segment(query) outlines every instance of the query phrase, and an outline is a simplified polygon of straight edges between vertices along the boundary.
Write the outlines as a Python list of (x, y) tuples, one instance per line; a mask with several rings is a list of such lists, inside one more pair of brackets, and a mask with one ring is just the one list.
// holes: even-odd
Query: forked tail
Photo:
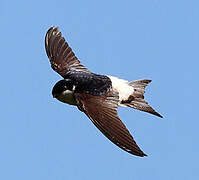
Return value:
[(144, 79), (146, 80), (140, 80), (129, 82), (129, 85), (133, 87), (134, 88), (134, 92), (133, 93), (129, 98), (127, 101), (123, 101), (122, 104), (129, 107), (146, 112), (150, 113), (159, 117), (164, 118), (150, 106), (148, 104), (144, 99), (145, 87), (152, 81), (150, 80)]

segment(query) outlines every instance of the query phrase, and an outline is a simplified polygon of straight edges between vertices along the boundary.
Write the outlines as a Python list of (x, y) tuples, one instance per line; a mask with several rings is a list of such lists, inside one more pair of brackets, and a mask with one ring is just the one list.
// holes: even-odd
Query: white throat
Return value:
[(58, 100), (64, 103), (66, 103), (72, 105), (77, 105), (77, 103), (74, 97), (74, 95), (73, 91), (67, 90), (63, 91), (57, 98)]

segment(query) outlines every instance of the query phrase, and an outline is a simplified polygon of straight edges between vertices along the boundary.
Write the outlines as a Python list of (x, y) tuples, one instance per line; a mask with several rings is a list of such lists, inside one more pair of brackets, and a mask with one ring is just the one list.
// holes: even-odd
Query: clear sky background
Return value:
[[(199, 0), (145, 0), (137, 1), (133, 0), (113, 1), (102, 0), (98, 1), (87, 0), (81, 1), (55, 0), (34, 1), (22, 0), (15, 1), (5, 0), (0, 0), (0, 41), (1, 63), (0, 80), (1, 84), (0, 142), (0, 179), (5, 180), (19, 179), (24, 180), (63, 180), (67, 179), (88, 180), (93, 179), (98, 180), (107, 179), (122, 180), (144, 180), (148, 179), (175, 180), (199, 179), (199, 145), (198, 141), (199, 135), (198, 131), (199, 123), (198, 113), (199, 69)], [(119, 108), (119, 115), (130, 131), (141, 148), (148, 156), (143, 158), (133, 156), (121, 150), (104, 137), (88, 118), (75, 107), (63, 104), (52, 98), (51, 91), (53, 85), (62, 78), (51, 69), (44, 47), (44, 38), (46, 31), (53, 25), (58, 26), (81, 62), (93, 72), (117, 76), (129, 80), (148, 78), (153, 80), (147, 89), (145, 97), (154, 108), (163, 115), (164, 120), (149, 114), (126, 108)]]

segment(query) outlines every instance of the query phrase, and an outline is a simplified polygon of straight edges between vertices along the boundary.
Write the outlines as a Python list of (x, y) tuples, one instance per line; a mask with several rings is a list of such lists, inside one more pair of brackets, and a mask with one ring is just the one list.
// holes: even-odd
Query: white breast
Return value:
[(129, 85), (127, 80), (120, 79), (116, 77), (112, 76), (107, 76), (111, 79), (112, 83), (112, 86), (115, 91), (119, 92), (119, 99), (120, 101), (125, 100), (127, 100), (132, 93), (133, 95), (134, 89), (133, 87)]

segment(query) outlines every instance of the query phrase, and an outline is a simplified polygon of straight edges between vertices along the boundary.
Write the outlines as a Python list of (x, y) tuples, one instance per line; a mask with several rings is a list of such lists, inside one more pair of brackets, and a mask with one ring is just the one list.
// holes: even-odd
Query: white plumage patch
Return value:
[(112, 83), (112, 86), (115, 91), (119, 92), (119, 98), (120, 102), (123, 100), (128, 100), (129, 96), (133, 94), (134, 90), (134, 88), (133, 87), (129, 85), (127, 80), (120, 79), (116, 77), (112, 76), (107, 76), (111, 79)]
[(67, 90), (63, 91), (57, 98), (58, 100), (64, 103), (66, 103), (72, 105), (76, 105), (77, 103), (73, 95), (73, 91)]

